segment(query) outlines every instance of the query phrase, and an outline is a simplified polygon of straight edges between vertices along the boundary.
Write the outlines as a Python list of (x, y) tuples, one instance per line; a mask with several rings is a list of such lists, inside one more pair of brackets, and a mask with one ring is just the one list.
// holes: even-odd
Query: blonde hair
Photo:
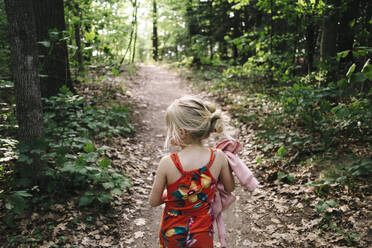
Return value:
[(221, 133), (224, 131), (224, 124), (221, 116), (221, 112), (217, 110), (215, 105), (209, 102), (205, 102), (194, 96), (185, 96), (175, 100), (167, 109), (166, 114), (167, 135), (165, 143), (165, 148), (168, 148), (171, 140), (180, 145), (185, 145), (182, 135), (182, 132), (187, 133), (188, 137), (196, 141), (201, 141), (201, 140), (209, 137), (212, 132)]

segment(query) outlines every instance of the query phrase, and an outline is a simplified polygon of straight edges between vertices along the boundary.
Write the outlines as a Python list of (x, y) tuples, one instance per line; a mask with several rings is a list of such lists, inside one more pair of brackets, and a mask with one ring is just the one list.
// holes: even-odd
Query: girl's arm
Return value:
[(220, 153), (223, 158), (223, 161), (219, 177), (224, 186), (224, 188), (227, 192), (231, 193), (235, 188), (235, 184), (231, 169), (226, 158), (224, 153), (221, 151)]
[(160, 162), (157, 170), (154, 182), (150, 196), (149, 200), (150, 206), (155, 207), (161, 205), (164, 201), (162, 200), (162, 196), (164, 189), (166, 185), (166, 169), (168, 166), (169, 160), (165, 156)]

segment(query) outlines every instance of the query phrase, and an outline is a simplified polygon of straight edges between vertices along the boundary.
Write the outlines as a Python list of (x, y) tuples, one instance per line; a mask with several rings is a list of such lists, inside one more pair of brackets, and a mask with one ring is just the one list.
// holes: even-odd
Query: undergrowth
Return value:
[[(0, 180), (2, 188), (0, 192), (0, 204), (5, 207), (1, 215), (3, 222), (10, 227), (15, 227), (14, 217), (32, 211), (36, 207), (46, 211), (53, 203), (74, 197), (78, 197), (77, 205), (82, 207), (98, 203), (98, 206), (104, 206), (115, 200), (115, 196), (120, 196), (123, 190), (131, 186), (131, 180), (119, 171), (111, 166), (110, 159), (103, 155), (108, 146), (97, 146), (98, 141), (103, 140), (109, 141), (114, 138), (131, 135), (134, 131), (129, 119), (129, 109), (124, 106), (105, 106), (100, 99), (94, 98), (88, 100), (81, 96), (72, 94), (68, 89), (63, 87), (58, 95), (47, 99), (43, 99), (44, 113), (44, 138), (30, 145), (18, 144), (15, 135), (16, 132), (9, 127), (14, 126), (14, 104), (8, 102), (2, 114), (2, 128), (8, 127), (7, 134), (1, 137), (2, 153), (0, 168)], [(36, 171), (34, 165), (35, 153), (40, 159)], [(35, 178), (35, 174), (39, 180), (35, 183), (31, 178)]]
[[(321, 68), (312, 74), (300, 76), (287, 71), (277, 70), (269, 82), (265, 75), (272, 73), (258, 64), (254, 65), (254, 61), (248, 61), (244, 66), (231, 66), (226, 68), (210, 67), (187, 71), (185, 76), (195, 82), (196, 86), (213, 93), (221, 105), (235, 117), (240, 123), (256, 130), (256, 148), (263, 152), (265, 156), (265, 181), (272, 182), (279, 179), (282, 183), (291, 184), (302, 183), (292, 174), (304, 168), (310, 168), (311, 174), (307, 180), (307, 186), (313, 188), (321, 199), (313, 204), (316, 214), (322, 218), (319, 228), (322, 232), (336, 232), (344, 237), (338, 244), (354, 246), (360, 234), (346, 231), (350, 228), (342, 218), (340, 211), (333, 209), (339, 206), (338, 199), (333, 197), (341, 194), (356, 195), (363, 198), (363, 189), (368, 188), (372, 175), (372, 89), (371, 85), (372, 75), (372, 66), (367, 59), (362, 65), (352, 64), (345, 76), (340, 76), (336, 82), (328, 81), (327, 76), (327, 71)], [(257, 163), (262, 164), (264, 159), (258, 158)]]

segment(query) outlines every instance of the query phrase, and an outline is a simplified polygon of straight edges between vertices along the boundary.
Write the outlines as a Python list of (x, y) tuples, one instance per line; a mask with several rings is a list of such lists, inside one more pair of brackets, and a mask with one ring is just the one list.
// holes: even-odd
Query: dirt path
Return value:
[[(139, 118), (136, 127), (138, 133), (137, 138), (144, 156), (143, 158), (146, 162), (148, 167), (145, 174), (140, 174), (140, 178), (136, 178), (142, 185), (134, 185), (134, 191), (138, 190), (144, 186), (140, 192), (134, 192), (136, 196), (137, 209), (133, 216), (128, 210), (128, 214), (131, 218), (124, 216), (123, 228), (128, 230), (122, 238), (123, 247), (157, 247), (157, 234), (161, 215), (162, 207), (151, 208), (147, 202), (147, 199), (158, 161), (165, 154), (162, 148), (165, 136), (164, 113), (168, 105), (175, 99), (192, 92), (186, 83), (182, 81), (180, 77), (170, 70), (164, 67), (150, 65), (148, 66), (141, 66), (138, 72), (138, 77), (134, 80), (134, 84), (131, 88), (132, 93), (138, 102), (139, 109), (135, 113)], [(237, 192), (237, 201), (223, 216), (225, 221), (227, 230), (229, 234), (228, 239), (229, 247), (244, 247), (249, 244), (247, 234), (250, 229), (244, 220), (248, 217), (250, 218), (247, 204), (250, 197), (249, 193), (238, 187)], [(216, 247), (220, 247), (217, 239), (217, 235), (215, 235)]]
[[(237, 200), (223, 216), (228, 234), (227, 243), (229, 248), (256, 247), (328, 247), (324, 241), (313, 232), (313, 227), (319, 223), (320, 219), (303, 218), (311, 209), (301, 203), (301, 198), (305, 191), (304, 187), (276, 182), (265, 183), (264, 175), (260, 176), (260, 164), (255, 162), (258, 157), (263, 157), (254, 147), (254, 131), (247, 126), (241, 126), (238, 139), (242, 142), (243, 146), (240, 156), (255, 173), (261, 183), (261, 187), (252, 194), (243, 189), (237, 182), (235, 193)], [(134, 247), (139, 248), (152, 247), (158, 247), (157, 237), (162, 208), (151, 208), (148, 203), (148, 198), (157, 164), (161, 157), (165, 155), (162, 148), (165, 136), (164, 113), (167, 106), (175, 99), (193, 91), (175, 73), (165, 67), (150, 65), (141, 65), (133, 85), (129, 88), (139, 107), (135, 114), (139, 120), (136, 125), (137, 133), (133, 158), (144, 165), (138, 169), (138, 177), (134, 178), (134, 186), (129, 196), (130, 200), (124, 211), (121, 226), (121, 237), (120, 241), (121, 247)], [(215, 234), (215, 247), (220, 247)], [(283, 192), (288, 192), (289, 197), (283, 197)], [(279, 190), (282, 194), (277, 194)]]
[(139, 68), (136, 77), (130, 91), (136, 100), (140, 108), (134, 113), (138, 120), (135, 126), (138, 134), (136, 138), (141, 151), (142, 159), (146, 162), (147, 166), (145, 173), (141, 173), (136, 180), (140, 179), (138, 185), (135, 184), (134, 191), (138, 190), (142, 187), (142, 191), (133, 193), (136, 198), (137, 205), (133, 215), (128, 210), (128, 216), (132, 216), (125, 221), (125, 215), (122, 225), (124, 229), (128, 230), (122, 238), (122, 247), (137, 247), (141, 248), (148, 247), (158, 247), (157, 242), (157, 237), (162, 209), (161, 207), (151, 208), (147, 200), (152, 184), (157, 164), (161, 157), (165, 155), (163, 147), (165, 136), (165, 111), (168, 105), (176, 99), (183, 95), (191, 93), (191, 89), (188, 88), (176, 74), (164, 67), (151, 65), (144, 65)]

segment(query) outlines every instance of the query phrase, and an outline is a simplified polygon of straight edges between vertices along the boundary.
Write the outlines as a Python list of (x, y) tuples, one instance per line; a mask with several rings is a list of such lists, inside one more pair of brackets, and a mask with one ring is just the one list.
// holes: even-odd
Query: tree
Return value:
[(60, 88), (64, 85), (73, 90), (69, 66), (66, 39), (64, 39), (65, 24), (64, 7), (63, 0), (38, 0), (33, 2), (32, 0), (35, 17), (37, 40), (39, 43), (39, 55), (41, 55), (41, 83), (40, 81), (42, 96), (45, 97), (49, 97), (58, 94)]
[(11, 65), (10, 60), (10, 46), (8, 36), (8, 27), (6, 15), (5, 10), (4, 2), (0, 0), (0, 80), (4, 79), (9, 80), (11, 72), (10, 69)]
[(137, 20), (138, 6), (137, 0), (136, 0), (133, 2), (134, 12), (134, 28), (133, 26), (134, 32), (134, 40), (132, 52), (132, 56), (131, 63), (134, 63), (135, 57), (137, 39), (138, 31), (138, 22)]
[(153, 33), (152, 37), (153, 55), (153, 59), (156, 61), (158, 61), (158, 40), (157, 15), (157, 5), (156, 0), (153, 0)]
[(26, 144), (31, 144), (35, 141), (40, 139), (43, 135), (43, 115), (41, 99), (39, 74), (38, 71), (38, 58), (36, 38), (35, 20), (33, 13), (32, 2), (28, 0), (5, 0), (5, 6), (7, 15), (11, 49), (12, 61), (12, 73), (15, 86), (17, 119), (19, 127), (19, 142)]
[[(134, 51), (136, 48), (137, 30), (137, 10), (138, 12), (137, 0), (133, 0), (131, 1), (133, 9), (132, 16), (131, 29), (129, 41), (128, 45), (123, 57), (122, 58), (119, 63), (118, 68), (120, 68), (124, 61), (128, 52), (128, 51), (133, 53), (132, 54), (130, 57), (129, 61), (133, 63), (134, 59), (135, 51)], [(132, 48), (133, 47), (134, 47), (132, 52)], [(134, 45), (131, 44), (134, 43)]]
[(79, 21), (77, 21), (73, 24), (74, 26), (74, 32), (75, 42), (77, 47), (76, 52), (76, 59), (78, 63), (78, 70), (79, 72), (83, 71), (83, 56), (82, 52), (81, 35), (81, 23), (82, 17), (81, 10), (78, 3), (76, 3), (75, 2), (74, 7), (68, 6), (73, 9), (74, 14), (79, 17)]

